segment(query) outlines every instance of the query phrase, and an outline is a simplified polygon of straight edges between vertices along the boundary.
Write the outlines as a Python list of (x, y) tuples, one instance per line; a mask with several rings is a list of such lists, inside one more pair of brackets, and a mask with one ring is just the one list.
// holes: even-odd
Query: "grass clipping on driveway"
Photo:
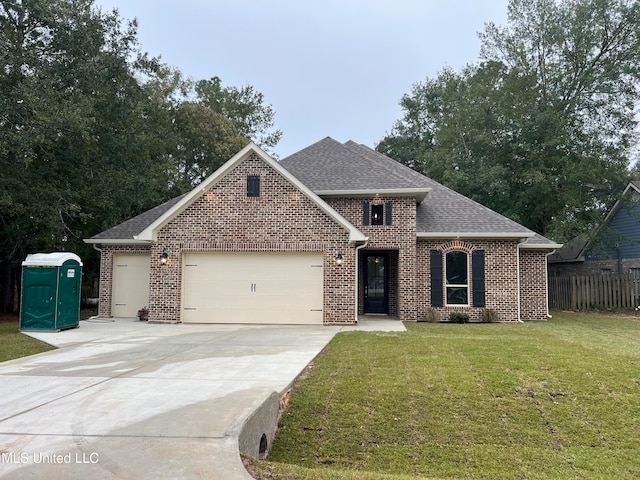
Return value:
[(296, 385), (268, 460), (254, 463), (260, 478), (313, 479), (508, 478), (640, 478), (640, 320), (629, 318), (563, 313), (549, 321), (520, 324), (407, 324), (408, 333), (375, 333), (355, 332), (338, 334)]

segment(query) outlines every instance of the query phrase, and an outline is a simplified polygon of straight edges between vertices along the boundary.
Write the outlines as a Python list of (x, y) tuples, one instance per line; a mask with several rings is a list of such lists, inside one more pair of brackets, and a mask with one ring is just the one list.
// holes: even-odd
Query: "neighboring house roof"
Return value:
[(563, 247), (557, 250), (554, 254), (550, 255), (548, 259), (549, 263), (554, 263), (577, 262), (584, 261), (584, 252), (589, 243), (588, 239), (584, 237), (576, 237), (563, 245)]
[(630, 191), (634, 194), (640, 194), (640, 181), (630, 181), (625, 188), (623, 192), (620, 200), (617, 200), (611, 210), (604, 219), (604, 223), (608, 223), (623, 205), (622, 201), (625, 197)]
[(182, 211), (252, 153), (256, 153), (339, 223), (349, 230), (351, 240), (364, 241), (366, 237), (319, 197), (340, 196), (409, 196), (417, 198), (416, 230), (419, 238), (517, 238), (525, 240), (520, 247), (532, 249), (539, 248), (553, 249), (561, 246), (523, 226), (366, 146), (350, 141), (343, 144), (327, 136), (322, 140), (282, 160), (277, 162), (255, 145), (251, 143), (190, 192), (165, 203), (87, 240), (87, 243), (148, 243), (155, 238), (155, 232)]
[[(579, 236), (566, 243), (552, 255), (548, 258), (550, 263), (580, 262), (585, 260), (586, 251), (592, 242), (584, 236)], [(602, 227), (610, 222), (623, 205), (622, 200), (618, 200), (607, 214), (602, 223), (595, 232), (599, 231)], [(640, 195), (640, 181), (630, 181), (623, 191), (622, 198), (630, 192)]]

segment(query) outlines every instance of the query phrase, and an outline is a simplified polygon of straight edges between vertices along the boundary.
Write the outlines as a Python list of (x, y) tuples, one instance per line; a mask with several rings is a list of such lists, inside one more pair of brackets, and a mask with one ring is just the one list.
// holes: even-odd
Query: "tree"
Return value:
[(178, 192), (188, 191), (207, 177), (248, 143), (247, 139), (239, 135), (233, 123), (221, 114), (199, 103), (185, 101), (176, 108), (173, 115), (176, 138), (171, 185)]
[(563, 241), (593, 228), (627, 182), (629, 161), (636, 140), (634, 111), (640, 76), (640, 8), (637, 1), (614, 0), (512, 0), (509, 5), (509, 23), (504, 29), (489, 23), (482, 35), (481, 61), (466, 67), (459, 73), (444, 69), (435, 79), (416, 84), (401, 102), (405, 116), (380, 143), (378, 149), (539, 232)]
[(267, 152), (277, 144), (283, 133), (279, 130), (273, 130), (275, 113), (270, 105), (264, 105), (264, 97), (262, 93), (255, 91), (252, 86), (247, 85), (239, 89), (235, 87), (223, 87), (219, 77), (214, 77), (209, 80), (199, 80), (195, 86), (195, 92), (199, 103), (230, 120), (240, 135), (252, 140)]
[(104, 13), (94, 6), (93, 0), (0, 0), (0, 159), (0, 312), (14, 308), (16, 266), (28, 253), (63, 250), (76, 251), (85, 262), (84, 277), (90, 279), (97, 275), (97, 253), (81, 241), (190, 189), (241, 149), (251, 137), (267, 146), (274, 146), (282, 133), (272, 130), (274, 113), (270, 106), (263, 105), (263, 95), (250, 87), (222, 87), (218, 78), (196, 84), (177, 70), (147, 56), (138, 46), (136, 21), (122, 21), (117, 11)]
[(11, 264), (36, 251), (72, 250), (88, 257), (91, 252), (82, 240), (167, 196), (166, 167), (160, 163), (163, 157), (156, 154), (162, 135), (154, 119), (157, 111), (136, 79), (137, 75), (152, 74), (157, 62), (142, 55), (137, 48), (135, 21), (123, 24), (116, 12), (103, 14), (94, 8), (91, 0), (0, 0), (0, 52), (3, 68), (0, 72), (0, 224), (0, 280), (3, 284), (1, 310), (9, 309), (13, 293), (7, 283)]

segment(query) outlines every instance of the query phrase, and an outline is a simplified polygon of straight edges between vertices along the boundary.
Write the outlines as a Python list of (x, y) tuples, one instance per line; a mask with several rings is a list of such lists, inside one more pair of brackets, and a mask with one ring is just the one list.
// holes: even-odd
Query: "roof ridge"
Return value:
[[(394, 162), (396, 161), (388, 157), (382, 158), (375, 155), (371, 155), (370, 151), (363, 151), (366, 147), (363, 146), (352, 141), (350, 141), (342, 145), (346, 148), (352, 153), (356, 153), (353, 149), (358, 148), (360, 155), (364, 155), (368, 157), (372, 161), (376, 162), (376, 167), (381, 168), (385, 171), (388, 175), (401, 180), (407, 180), (393, 168), (389, 168), (388, 160)], [(400, 166), (399, 162), (396, 162)]]
[[(410, 180), (433, 181), (431, 178), (414, 170), (398, 161), (381, 153), (366, 145), (357, 143), (352, 140), (350, 140), (343, 145), (350, 147), (356, 147), (364, 151), (372, 158), (383, 161), (384, 160), (385, 165), (382, 165), (388, 170), (392, 170), (386, 167), (388, 161), (392, 161), (395, 167), (413, 178)], [(393, 169), (394, 173), (397, 173), (397, 170)], [(406, 179), (401, 177), (404, 181)]]
[(368, 151), (374, 156), (379, 158), (382, 157), (397, 163), (405, 171), (413, 176), (418, 176), (425, 180), (446, 191), (449, 195), (453, 195), (461, 199), (485, 210), (496, 218), (502, 218), (532, 233), (536, 233), (531, 230), (506, 216), (484, 205), (469, 197), (464, 195), (425, 175), (412, 169), (401, 163), (365, 145), (359, 144), (351, 140), (344, 145), (354, 145)]
[[(367, 150), (371, 157), (381, 160), (385, 159), (397, 163), (401, 170), (411, 175), (420, 177), (420, 180), (433, 184), (438, 188), (446, 190), (449, 195), (454, 195), (465, 202), (472, 203), (476, 206), (481, 208), (489, 213), (496, 218), (502, 218), (532, 233), (536, 233), (531, 230), (506, 216), (478, 202), (471, 198), (460, 193), (421, 173), (416, 171), (397, 161), (365, 145), (359, 144), (349, 139), (344, 146), (355, 146), (361, 149)], [(381, 166), (390, 172), (397, 174), (397, 170), (388, 168), (385, 162), (379, 162)]]

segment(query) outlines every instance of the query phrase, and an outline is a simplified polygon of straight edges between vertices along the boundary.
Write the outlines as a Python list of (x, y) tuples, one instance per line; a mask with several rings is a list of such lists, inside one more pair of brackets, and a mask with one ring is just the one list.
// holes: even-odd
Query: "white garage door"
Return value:
[(117, 317), (135, 317), (139, 309), (148, 305), (149, 299), (150, 254), (116, 254), (114, 260), (113, 266), (112, 289), (112, 316)]
[(186, 253), (183, 260), (183, 284), (182, 321), (186, 323), (261, 323), (284, 324), (322, 324), (323, 292), (323, 255), (316, 253)]

